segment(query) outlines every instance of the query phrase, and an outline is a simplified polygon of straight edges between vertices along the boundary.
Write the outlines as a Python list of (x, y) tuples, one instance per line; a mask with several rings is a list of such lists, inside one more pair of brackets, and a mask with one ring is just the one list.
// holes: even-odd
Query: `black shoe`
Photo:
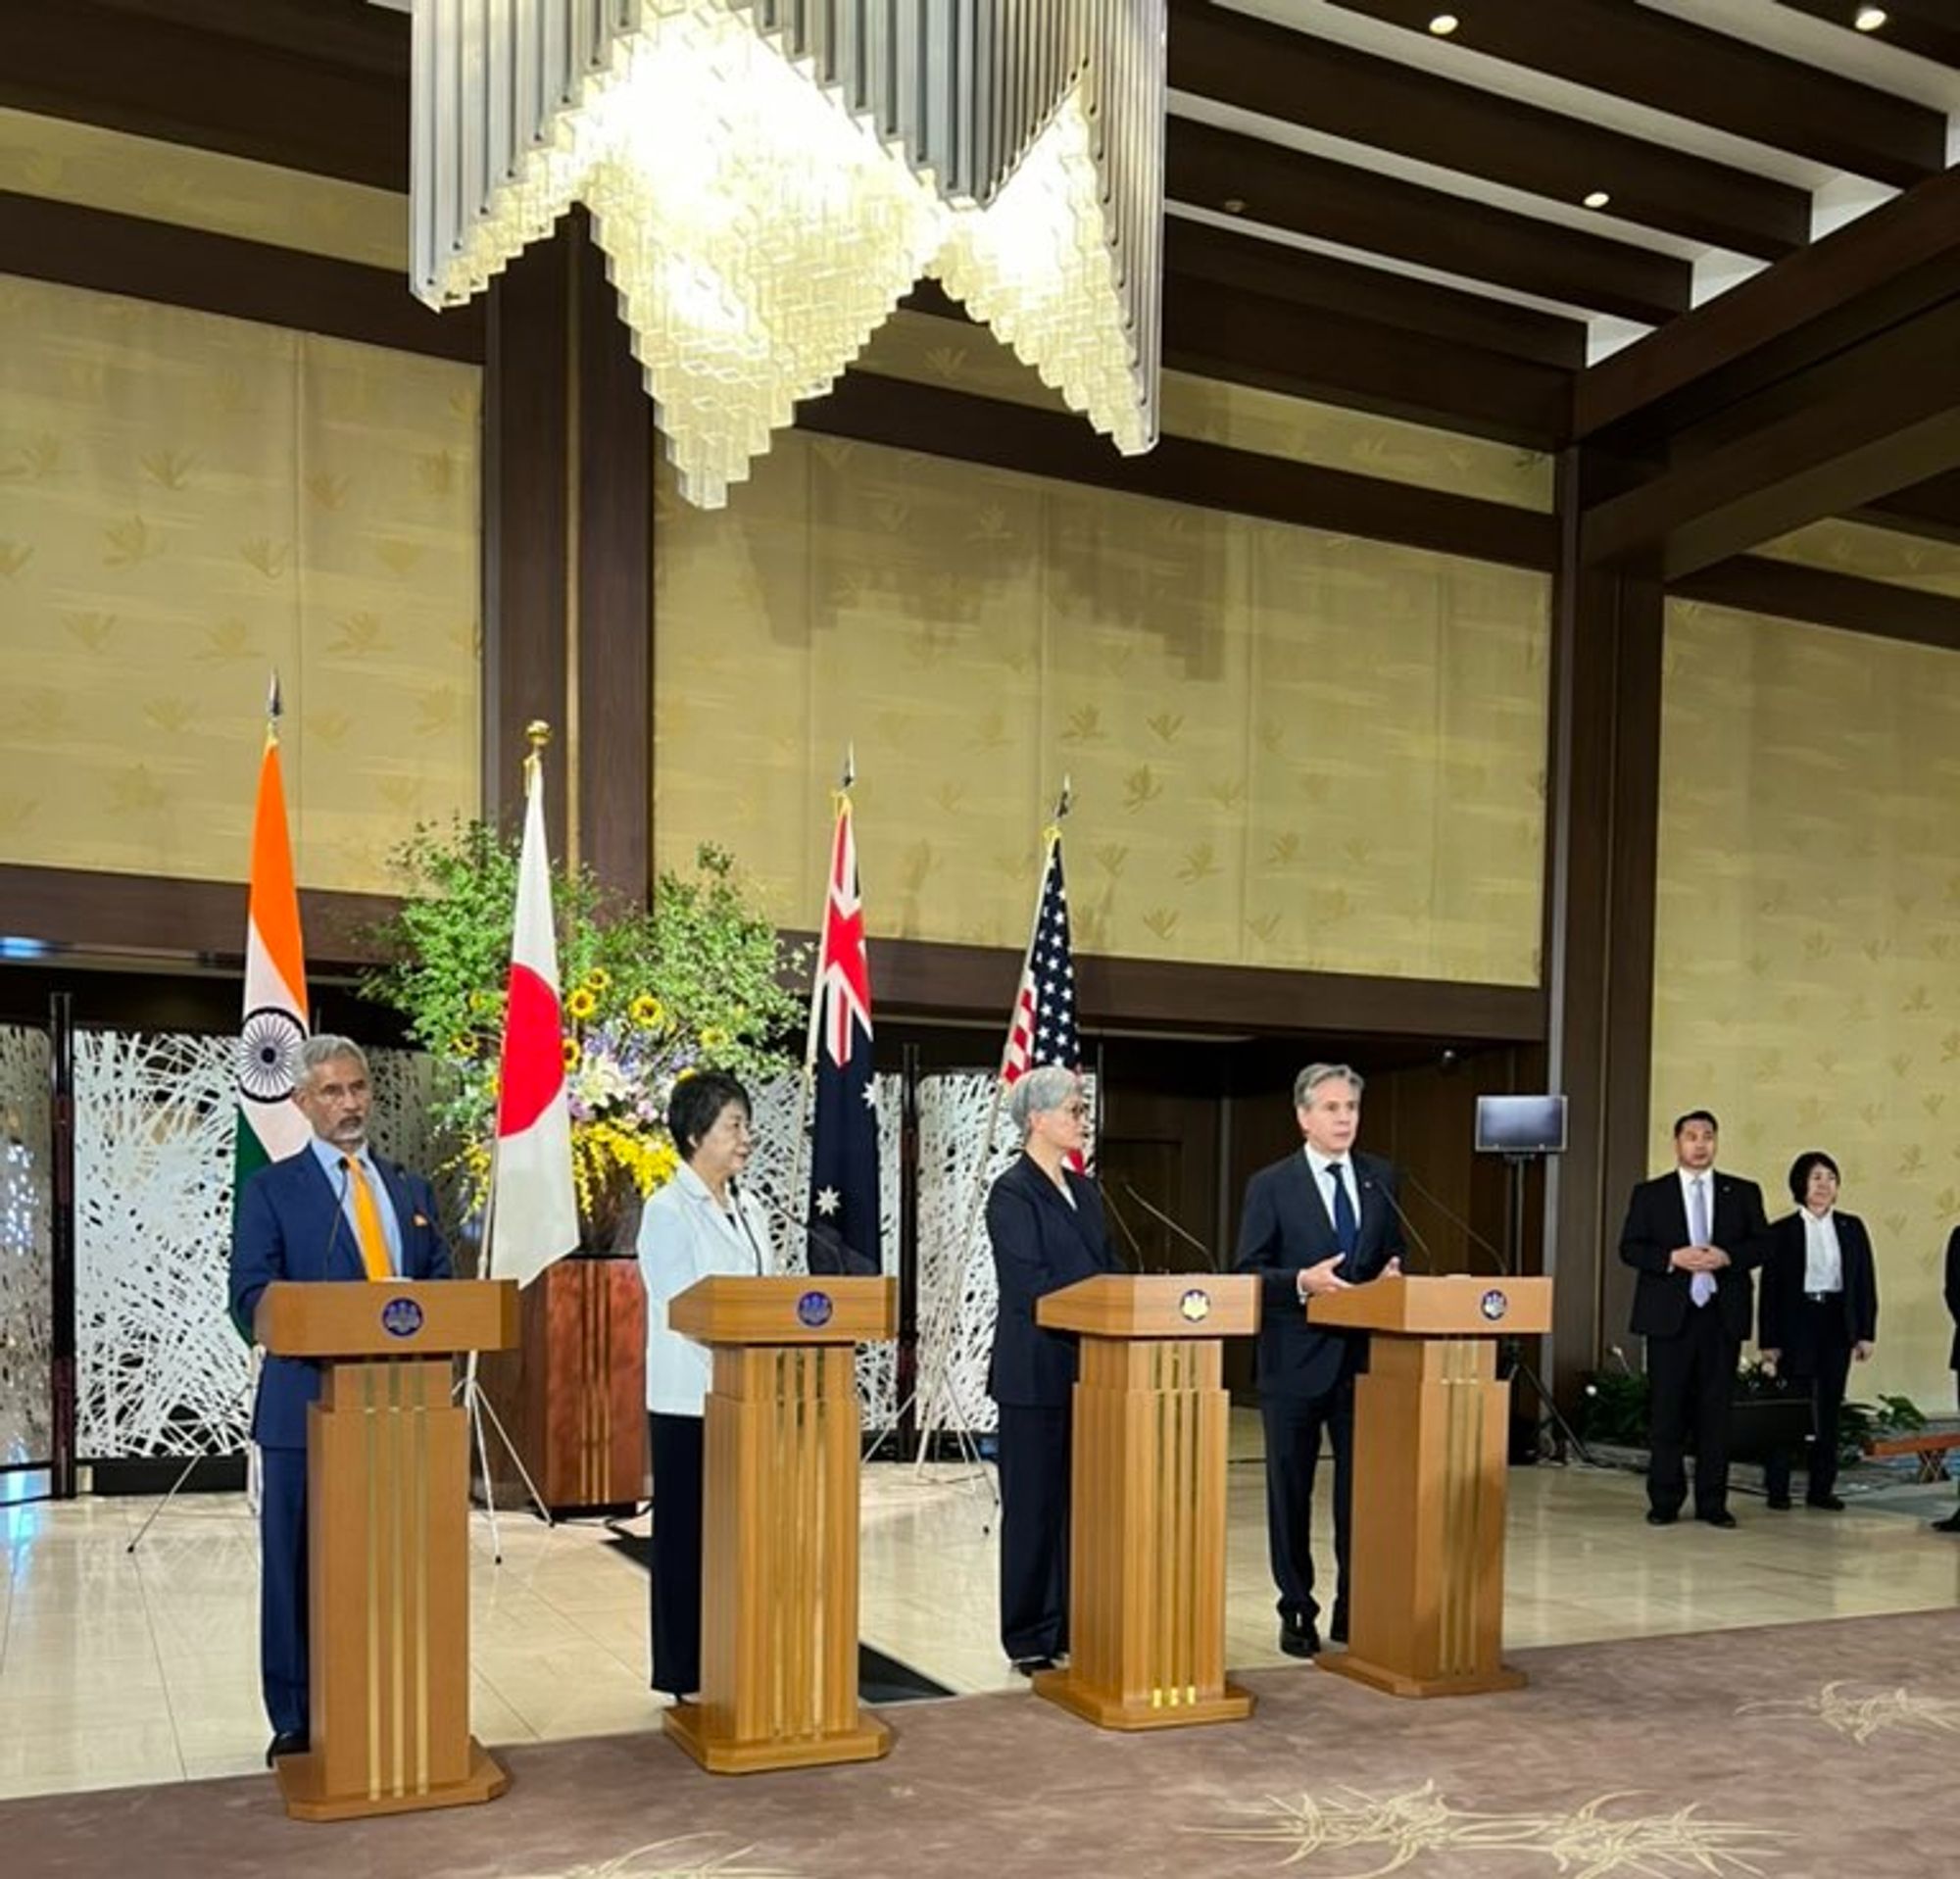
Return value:
[(1322, 1644), (1312, 1619), (1297, 1622), (1289, 1618), (1283, 1618), (1280, 1632), (1279, 1647), (1286, 1655), (1298, 1658), (1312, 1658), (1319, 1654)]
[(1337, 1605), (1330, 1625), (1328, 1636), (1331, 1642), (1345, 1647), (1348, 1643), (1349, 1623), (1347, 1607), (1343, 1605)]
[(1052, 1670), (1057, 1667), (1054, 1657), (1045, 1655), (1012, 1659), (1012, 1668), (1018, 1674), (1030, 1678), (1041, 1672)]
[(1702, 1523), (1720, 1529), (1735, 1529), (1738, 1524), (1736, 1517), (1725, 1508), (1708, 1514), (1697, 1514), (1696, 1518)]
[(1676, 1524), (1678, 1513), (1651, 1508), (1644, 1516), (1647, 1524), (1658, 1527)]
[(1766, 1505), (1769, 1509), (1778, 1511), (1790, 1510), (1792, 1503), (1788, 1493), (1780, 1495), (1772, 1495), (1766, 1500)]
[(1949, 1533), (1960, 1533), (1960, 1509), (1943, 1519), (1933, 1521), (1929, 1523), (1932, 1530)]
[(1828, 1494), (1823, 1496), (1807, 1497), (1806, 1506), (1820, 1510), (1840, 1511), (1845, 1509), (1845, 1504), (1842, 1499), (1834, 1494)]
[(266, 1764), (270, 1769), (279, 1757), (310, 1753), (310, 1744), (308, 1734), (301, 1732), (276, 1734), (272, 1739), (266, 1754)]

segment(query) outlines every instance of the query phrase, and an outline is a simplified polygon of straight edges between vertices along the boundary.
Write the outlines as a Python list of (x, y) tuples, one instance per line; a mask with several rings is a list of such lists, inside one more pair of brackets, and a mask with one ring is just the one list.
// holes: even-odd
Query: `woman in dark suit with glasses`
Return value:
[[(1838, 1421), (1851, 1360), (1867, 1360), (1875, 1346), (1878, 1303), (1873, 1251), (1862, 1219), (1837, 1210), (1841, 1175), (1832, 1156), (1811, 1150), (1792, 1162), (1788, 1181), (1798, 1211), (1774, 1224), (1761, 1286), (1758, 1343), (1765, 1360), (1793, 1381), (1809, 1385), (1813, 1414), (1806, 1505), (1835, 1512), (1845, 1505), (1834, 1492), (1838, 1466)], [(1778, 1509), (1789, 1508), (1790, 1458), (1787, 1449), (1769, 1456), (1765, 1470), (1769, 1507)]]

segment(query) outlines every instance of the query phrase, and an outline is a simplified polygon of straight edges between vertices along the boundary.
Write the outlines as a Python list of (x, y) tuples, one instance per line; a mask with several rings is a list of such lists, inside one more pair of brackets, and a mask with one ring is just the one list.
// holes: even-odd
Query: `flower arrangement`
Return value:
[[(644, 1198), (672, 1177), (679, 1162), (663, 1121), (675, 1082), (710, 1066), (759, 1079), (795, 1067), (779, 1041), (792, 1033), (801, 1009), (784, 981), (807, 964), (783, 950), (773, 927), (746, 904), (726, 852), (703, 846), (692, 874), (661, 873), (651, 912), (616, 906), (588, 870), (555, 865), (552, 887), (559, 941), (574, 1184), (589, 1242), (611, 1247), (623, 1221), (628, 1193)], [(488, 1195), (518, 842), (478, 821), (420, 827), (395, 854), (408, 889), (400, 909), (379, 934), (390, 963), (367, 976), (363, 991), (404, 1014), (412, 1038), (436, 1057), (441, 1068), (435, 1118), (473, 1211)]]

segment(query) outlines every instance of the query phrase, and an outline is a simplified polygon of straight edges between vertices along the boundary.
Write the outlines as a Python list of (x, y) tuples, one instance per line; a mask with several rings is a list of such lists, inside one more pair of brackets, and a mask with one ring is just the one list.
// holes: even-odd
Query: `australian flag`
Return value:
[(839, 796), (821, 941), (814, 981), (810, 1024), (814, 1086), (808, 1205), (808, 1263), (813, 1272), (869, 1274), (880, 1269), (880, 1197), (877, 1121), (872, 1063), (872, 1023), (867, 950), (849, 796)]

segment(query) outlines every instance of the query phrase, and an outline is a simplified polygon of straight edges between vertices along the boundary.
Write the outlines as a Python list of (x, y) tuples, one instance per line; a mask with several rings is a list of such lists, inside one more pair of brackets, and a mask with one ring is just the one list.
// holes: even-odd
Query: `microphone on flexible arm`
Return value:
[[(882, 1264), (846, 1241), (841, 1233), (823, 1222), (800, 1218), (758, 1182), (752, 1186), (738, 1185), (737, 1177), (730, 1176), (730, 1192), (739, 1199), (742, 1193), (752, 1192), (773, 1215), (806, 1237), (806, 1254), (808, 1270), (816, 1276), (879, 1276)], [(815, 1249), (822, 1249), (824, 1262), (819, 1264)]]
[(1214, 1251), (1200, 1240), (1162, 1210), (1156, 1207), (1126, 1180), (1123, 1184), (1126, 1192), (1155, 1219), (1200, 1253), (1203, 1257), (1205, 1270), (1219, 1273), (1225, 1269)]
[(1438, 1209), (1447, 1221), (1456, 1226), (1465, 1236), (1467, 1242), (1483, 1250), (1494, 1261), (1499, 1275), (1508, 1278), (1520, 1276), (1512, 1268), (1508, 1257), (1440, 1200), (1437, 1196), (1404, 1170), (1404, 1177), (1418, 1194)]
[[(1421, 1265), (1416, 1269), (1426, 1274), (1435, 1273), (1436, 1265), (1426, 1242), (1399, 1203), (1392, 1188), (1369, 1175), (1361, 1180), (1362, 1193), (1372, 1191), (1378, 1193), (1390, 1206), (1400, 1223), (1408, 1233), (1421, 1257)], [(1409, 1263), (1405, 1257), (1402, 1269), (1407, 1270)]]
[(340, 1157), (340, 1181), (334, 1204), (332, 1224), (322, 1254), (322, 1276), (330, 1276), (330, 1262), (337, 1236), (343, 1223), (347, 1197), (352, 1177), (351, 1158), (344, 1153)]
[(1148, 1274), (1151, 1269), (1140, 1243), (1119, 1210), (1114, 1205), (1113, 1197), (1104, 1186), (1101, 1191), (1105, 1211), (1117, 1226), (1130, 1247), (1135, 1269), (1139, 1275)]

